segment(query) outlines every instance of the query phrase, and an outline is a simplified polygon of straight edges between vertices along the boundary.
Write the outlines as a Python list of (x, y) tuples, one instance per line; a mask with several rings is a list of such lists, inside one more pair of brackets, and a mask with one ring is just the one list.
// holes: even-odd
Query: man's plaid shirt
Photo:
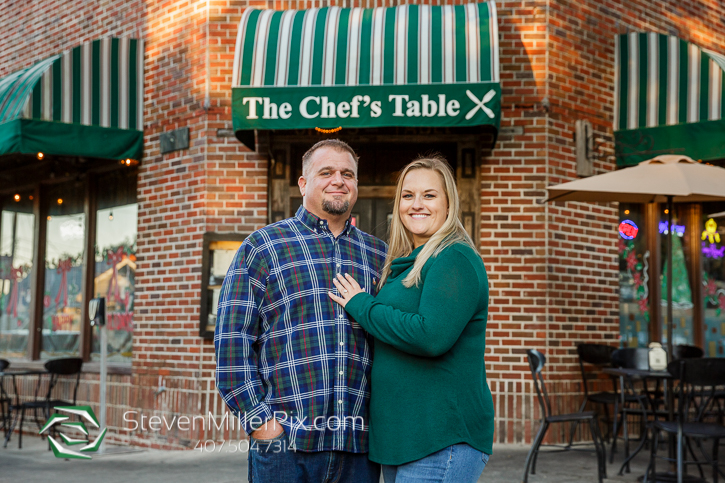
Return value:
[(381, 240), (362, 232), (348, 222), (343, 232), (335, 239), (326, 223), (300, 206), (295, 217), (275, 223), (253, 233), (242, 244), (225, 278), (219, 299), (215, 343), (217, 363), (216, 378), (217, 388), (228, 406), (250, 433), (263, 422), (276, 416), (284, 427), (291, 444), (301, 451), (330, 451), (367, 452), (372, 338), (336, 303), (329, 298), (328, 292), (336, 290), (331, 280), (339, 273), (350, 273), (368, 293), (374, 294), (383, 267), (387, 247)]

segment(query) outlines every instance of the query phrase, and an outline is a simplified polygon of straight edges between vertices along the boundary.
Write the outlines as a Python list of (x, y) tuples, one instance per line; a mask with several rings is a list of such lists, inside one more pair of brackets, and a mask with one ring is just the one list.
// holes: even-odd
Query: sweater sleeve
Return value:
[(455, 247), (451, 247), (434, 259), (423, 283), (418, 313), (407, 313), (376, 301), (374, 297), (366, 293), (357, 294), (346, 304), (346, 311), (365, 329), (377, 339), (409, 354), (427, 357), (437, 357), (451, 349), (468, 323), (476, 312), (480, 298), (480, 291), (478, 275), (471, 261)]

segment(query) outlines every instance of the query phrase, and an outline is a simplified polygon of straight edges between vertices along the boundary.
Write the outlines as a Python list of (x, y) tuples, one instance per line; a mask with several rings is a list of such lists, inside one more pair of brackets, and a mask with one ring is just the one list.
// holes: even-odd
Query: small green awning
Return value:
[(254, 129), (358, 128), (396, 126), (447, 127), (490, 125), (497, 130), (500, 123), (500, 104), (498, 34), (495, 2), (449, 6), (407, 5), (369, 9), (331, 7), (284, 11), (247, 9), (243, 13), (237, 36), (233, 73), (233, 125), (238, 138), (249, 146), (254, 146)]
[(0, 79), (0, 155), (13, 153), (32, 154), (37, 153), (115, 159), (141, 159), (143, 149), (143, 42), (135, 39), (121, 38), (105, 38), (86, 43), (62, 54), (56, 55)]
[(615, 148), (618, 166), (629, 166), (661, 154), (683, 154), (698, 160), (712, 160), (725, 158), (725, 127), (723, 98), (725, 93), (725, 56), (705, 50), (676, 37), (653, 33), (632, 33), (617, 36), (616, 44), (615, 80), (616, 84), (614, 122)]

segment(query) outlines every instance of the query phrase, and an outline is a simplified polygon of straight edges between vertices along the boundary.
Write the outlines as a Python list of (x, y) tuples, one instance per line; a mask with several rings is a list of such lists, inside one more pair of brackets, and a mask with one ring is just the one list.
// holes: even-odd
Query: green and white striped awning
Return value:
[(61, 54), (50, 57), (28, 68), (15, 72), (0, 79), (0, 154), (42, 152), (50, 154), (119, 159), (128, 158), (141, 159), (143, 142), (143, 41), (126, 38), (105, 38), (83, 44)]
[(498, 128), (500, 105), (498, 35), (495, 2), (449, 6), (407, 5), (369, 9), (331, 7), (283, 11), (246, 9), (239, 24), (233, 71), (233, 113), (235, 130), (270, 129), (294, 129), (315, 127), (452, 126), (490, 125)]
[(660, 154), (685, 154), (695, 159), (710, 160), (725, 158), (725, 104), (723, 100), (725, 92), (725, 56), (699, 47), (676, 37), (653, 33), (632, 33), (617, 36), (616, 42), (614, 130), (617, 160), (619, 165), (631, 165)]

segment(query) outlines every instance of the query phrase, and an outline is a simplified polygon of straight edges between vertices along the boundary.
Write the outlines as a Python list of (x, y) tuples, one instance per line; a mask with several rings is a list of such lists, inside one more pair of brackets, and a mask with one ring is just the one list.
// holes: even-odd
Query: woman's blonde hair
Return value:
[(397, 258), (408, 256), (414, 249), (412, 235), (405, 227), (400, 217), (399, 210), (403, 184), (407, 174), (416, 169), (428, 169), (437, 173), (442, 179), (448, 204), (448, 212), (445, 222), (437, 232), (426, 242), (424, 247), (417, 256), (412, 269), (403, 281), (403, 285), (408, 288), (420, 282), (422, 268), (431, 256), (435, 257), (445, 248), (455, 243), (464, 243), (472, 247), (477, 253), (477, 248), (466, 231), (460, 220), (460, 203), (453, 173), (445, 158), (437, 154), (432, 156), (421, 157), (408, 164), (402, 171), (397, 182), (390, 233), (389, 247), (379, 286), (383, 285), (390, 274), (392, 261)]

